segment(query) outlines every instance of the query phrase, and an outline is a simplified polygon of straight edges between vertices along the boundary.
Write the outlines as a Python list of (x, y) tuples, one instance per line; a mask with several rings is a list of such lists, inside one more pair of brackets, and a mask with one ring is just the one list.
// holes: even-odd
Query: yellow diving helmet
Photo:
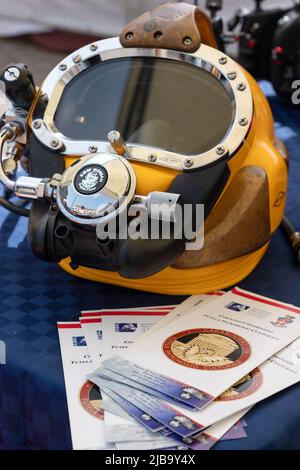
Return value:
[[(283, 145), (275, 138), (273, 118), (267, 101), (255, 80), (231, 58), (217, 49), (210, 21), (199, 8), (185, 3), (167, 3), (131, 22), (118, 37), (89, 44), (68, 56), (54, 68), (36, 92), (29, 70), (20, 65), (11, 65), (1, 74), (16, 114), (1, 128), (1, 155), (8, 140), (18, 142), (27, 148), (29, 175), (12, 178), (1, 159), (0, 178), (4, 185), (18, 196), (33, 199), (29, 224), (29, 239), (33, 252), (40, 258), (57, 263), (70, 274), (92, 280), (152, 292), (183, 295), (207, 292), (228, 287), (245, 278), (256, 266), (267, 250), (272, 234), (278, 227), (283, 217), (287, 187), (287, 156)], [(156, 228), (155, 236), (151, 236), (152, 221)], [(147, 222), (146, 230), (140, 228)]]

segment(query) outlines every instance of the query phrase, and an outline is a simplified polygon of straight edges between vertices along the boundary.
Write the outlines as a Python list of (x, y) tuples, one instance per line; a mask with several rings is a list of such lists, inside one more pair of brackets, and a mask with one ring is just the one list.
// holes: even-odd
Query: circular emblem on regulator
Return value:
[(250, 345), (245, 339), (237, 335), (227, 331), (214, 329), (192, 329), (177, 333), (167, 339), (163, 345), (163, 349), (168, 358), (177, 363), (184, 366), (195, 369), (210, 370), (221, 370), (235, 367), (245, 362), (249, 357), (251, 353)]
[(99, 192), (106, 184), (108, 177), (107, 170), (103, 166), (99, 165), (88, 165), (83, 168), (79, 171), (75, 177), (74, 184), (75, 188), (78, 192), (82, 194), (87, 195), (93, 194)]

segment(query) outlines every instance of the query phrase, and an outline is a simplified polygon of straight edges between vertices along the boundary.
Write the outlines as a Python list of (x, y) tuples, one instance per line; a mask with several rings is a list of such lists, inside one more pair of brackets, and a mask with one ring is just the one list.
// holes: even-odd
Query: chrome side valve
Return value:
[(177, 222), (176, 212), (179, 204), (180, 196), (179, 194), (170, 193), (164, 192), (150, 192), (147, 198), (147, 206), (150, 218), (157, 220), (162, 220), (168, 222)]
[(26, 176), (19, 177), (16, 181), (12, 179), (6, 174), (3, 162), (3, 149), (6, 142), (13, 141), (24, 132), (24, 126), (22, 121), (12, 121), (4, 126), (1, 130), (0, 135), (0, 181), (6, 188), (13, 192), (19, 197), (29, 199), (36, 199), (44, 197), (54, 191), (49, 191), (48, 184), (49, 180), (47, 179), (37, 178)]
[(5, 143), (11, 141), (15, 141), (18, 136), (24, 132), (24, 126), (21, 121), (14, 121), (16, 122), (11, 122), (2, 127), (0, 134), (0, 180), (5, 187), (10, 190), (14, 192), (15, 188), (16, 182), (8, 177), (4, 169), (3, 163), (3, 159), (4, 147)]
[(176, 222), (177, 220), (176, 213), (178, 206), (180, 203), (180, 196), (179, 194), (163, 192), (152, 192), (145, 196), (135, 196), (133, 203), (131, 207), (135, 210), (141, 212), (147, 213), (150, 218), (154, 220), (160, 220), (166, 222)]
[(23, 198), (30, 199), (35, 199), (44, 198), (46, 194), (46, 187), (49, 180), (47, 179), (37, 178), (26, 176), (21, 176), (16, 181), (15, 188), (14, 193), (15, 191), (16, 196)]

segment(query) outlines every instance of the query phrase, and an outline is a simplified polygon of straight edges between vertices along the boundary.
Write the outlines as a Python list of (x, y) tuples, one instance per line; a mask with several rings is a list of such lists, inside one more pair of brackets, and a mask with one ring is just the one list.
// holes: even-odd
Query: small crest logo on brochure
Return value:
[(86, 381), (83, 385), (81, 389), (79, 394), (80, 402), (84, 409), (90, 414), (99, 419), (103, 420), (104, 418), (103, 401), (100, 390), (96, 385), (89, 381)]
[(233, 333), (222, 330), (205, 328), (201, 329), (193, 329), (180, 332), (173, 335), (166, 340), (163, 345), (163, 350), (169, 359), (181, 365), (195, 369), (210, 370), (221, 370), (235, 367), (243, 363), (250, 357), (251, 351), (249, 343), (243, 338)]
[(272, 325), (276, 327), (283, 328), (287, 328), (287, 325), (293, 323), (295, 317), (294, 317), (290, 315), (283, 315), (285, 316), (280, 316), (275, 322), (271, 322)]
[(232, 302), (225, 306), (225, 308), (235, 311), (240, 312), (241, 312), (249, 309), (250, 307), (246, 305), (235, 302)]
[(132, 333), (136, 331), (138, 327), (138, 324), (136, 323), (115, 323), (115, 332), (125, 333), (128, 332)]
[(73, 345), (74, 346), (76, 347), (87, 346), (87, 344), (84, 336), (74, 336), (72, 337)]
[(259, 368), (256, 368), (233, 385), (223, 393), (215, 400), (220, 401), (230, 401), (239, 399), (244, 398), (252, 394), (257, 391), (260, 387), (263, 381), (263, 377), (262, 373)]

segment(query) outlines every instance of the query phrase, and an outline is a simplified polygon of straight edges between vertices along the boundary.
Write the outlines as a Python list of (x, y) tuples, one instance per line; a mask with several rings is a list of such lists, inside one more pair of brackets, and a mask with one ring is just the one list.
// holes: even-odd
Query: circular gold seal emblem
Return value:
[(89, 381), (86, 381), (83, 385), (80, 391), (80, 396), (79, 396), (81, 404), (86, 411), (90, 414), (99, 419), (104, 419), (103, 401), (100, 390), (96, 385)]
[(263, 381), (263, 377), (262, 373), (259, 368), (256, 368), (233, 385), (222, 394), (215, 400), (220, 401), (230, 401), (240, 399), (248, 396), (252, 394), (259, 389)]
[(177, 333), (166, 340), (163, 345), (163, 350), (167, 357), (173, 361), (184, 366), (196, 369), (211, 370), (221, 370), (235, 367), (243, 363), (249, 358), (251, 351), (249, 343), (243, 338), (233, 333), (227, 331), (214, 329), (191, 329)]

